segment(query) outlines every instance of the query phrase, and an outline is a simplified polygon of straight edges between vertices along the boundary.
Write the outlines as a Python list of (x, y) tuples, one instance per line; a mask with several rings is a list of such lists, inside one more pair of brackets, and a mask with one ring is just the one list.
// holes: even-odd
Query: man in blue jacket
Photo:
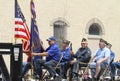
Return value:
[(54, 79), (57, 75), (58, 77), (58, 75), (55, 70), (55, 67), (60, 59), (60, 51), (59, 47), (56, 43), (56, 38), (52, 36), (53, 37), (51, 37), (48, 39), (47, 39), (49, 46), (46, 50), (45, 52), (41, 53), (32, 53), (32, 56), (46, 56), (46, 60), (44, 60), (40, 59), (36, 60), (36, 66), (38, 70), (40, 66), (45, 66), (45, 67), (49, 72), (50, 74)]
[(63, 57), (61, 61), (61, 66), (60, 70), (62, 77), (62, 81), (67, 81), (67, 75), (66, 77), (67, 71), (68, 70), (70, 66), (71, 56), (71, 50), (69, 46), (70, 41), (66, 40), (63, 40), (62, 44), (62, 48), (63, 48), (61, 52), (62, 55), (63, 53)]
[(119, 63), (114, 62), (115, 54), (111, 49), (112, 45), (109, 43), (108, 42), (106, 47), (109, 48), (110, 52), (110, 68), (112, 73), (111, 74), (112, 78), (110, 79), (114, 81), (115, 79), (115, 66), (116, 68)]
[(107, 43), (107, 48), (111, 49), (110, 50), (110, 54), (111, 64), (113, 62), (115, 57), (115, 53), (111, 50), (112, 45), (109, 43)]

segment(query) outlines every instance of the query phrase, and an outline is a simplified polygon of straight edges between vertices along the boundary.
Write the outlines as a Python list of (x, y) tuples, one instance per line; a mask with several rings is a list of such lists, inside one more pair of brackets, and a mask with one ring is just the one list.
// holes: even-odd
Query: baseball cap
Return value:
[(47, 41), (56, 41), (56, 38), (53, 36), (52, 36), (48, 38)]

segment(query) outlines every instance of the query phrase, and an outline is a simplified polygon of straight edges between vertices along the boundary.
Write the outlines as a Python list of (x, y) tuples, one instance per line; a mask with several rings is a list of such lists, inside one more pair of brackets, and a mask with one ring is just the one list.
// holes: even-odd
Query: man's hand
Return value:
[(91, 61), (94, 62), (95, 62), (96, 59), (95, 58)]
[(75, 60), (73, 60), (69, 63), (71, 64), (74, 64)]
[(31, 51), (29, 51), (23, 50), (23, 53), (31, 53)]
[(35, 53), (31, 53), (32, 58), (33, 56), (37, 56), (39, 54)]
[(91, 60), (93, 62), (95, 62), (96, 58), (94, 55)]
[(48, 52), (44, 52), (42, 53), (31, 53), (31, 56), (48, 56)]
[(70, 52), (73, 57), (74, 53), (73, 50), (72, 52), (71, 50)]
[(97, 61), (97, 63), (102, 63), (102, 60), (98, 60), (100, 61)]

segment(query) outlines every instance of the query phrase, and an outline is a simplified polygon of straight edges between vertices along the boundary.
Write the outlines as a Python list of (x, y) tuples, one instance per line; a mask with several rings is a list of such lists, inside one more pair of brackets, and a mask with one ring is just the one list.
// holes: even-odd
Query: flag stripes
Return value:
[(15, 33), (14, 37), (17, 39), (21, 39), (23, 43), (23, 50), (26, 51), (30, 51), (30, 33), (27, 25), (26, 22), (25, 18), (23, 14), (17, 1), (18, 0), (15, 0)]

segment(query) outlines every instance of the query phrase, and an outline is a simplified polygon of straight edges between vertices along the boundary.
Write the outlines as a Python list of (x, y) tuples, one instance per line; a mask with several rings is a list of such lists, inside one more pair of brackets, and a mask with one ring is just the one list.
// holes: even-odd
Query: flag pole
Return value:
[[(15, 0), (14, 9), (15, 7), (15, 11), (16, 13), (16, 6), (17, 0)], [(15, 43), (14, 41), (15, 45), (17, 40), (14, 35)], [(14, 27), (15, 25), (15, 20), (14, 22)], [(15, 13), (14, 14), (15, 17)], [(15, 29), (14, 30), (15, 32)]]
[[(33, 0), (31, 0), (30, 4), (31, 18), (31, 41), (30, 39), (31, 47), (31, 53), (34, 52), (36, 52), (37, 53), (42, 51), (41, 48), (39, 35), (39, 31), (37, 26), (36, 23), (36, 17), (35, 6)], [(41, 78), (42, 72), (41, 68), (38, 70), (37, 68), (37, 72), (36, 70), (34, 71), (34, 67), (33, 69), (34, 73), (35, 71), (39, 78), (40, 76)], [(39, 58), (38, 57), (39, 56), (35, 56), (34, 59), (32, 57), (31, 62), (33, 61), (37, 61), (35, 60)], [(43, 57), (39, 57), (40, 58), (41, 58)]]
[[(32, 63), (33, 62), (33, 57), (31, 56), (31, 63), (30, 64), (31, 64), (31, 74), (33, 79), (34, 78), (33, 74), (34, 74), (34, 67)], [(32, 2), (33, 2), (33, 0), (30, 1), (30, 12), (31, 12), (31, 20), (33, 16), (32, 14)], [(31, 51), (31, 54), (33, 52), (33, 47), (31, 43), (30, 51)], [(31, 37), (30, 37), (31, 40)], [(32, 33), (31, 33), (32, 34)], [(32, 42), (31, 42), (32, 43)]]

